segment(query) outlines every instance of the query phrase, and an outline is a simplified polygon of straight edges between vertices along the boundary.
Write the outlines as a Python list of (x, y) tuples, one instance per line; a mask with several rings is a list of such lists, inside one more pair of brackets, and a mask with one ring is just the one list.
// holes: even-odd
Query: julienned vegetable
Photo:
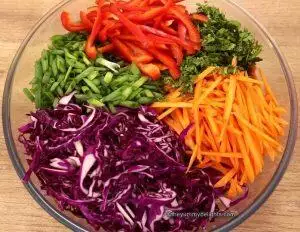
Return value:
[[(27, 154), (29, 167), (23, 179), (26, 183), (34, 172), (40, 180), (42, 189), (57, 201), (61, 209), (68, 210), (85, 219), (97, 230), (100, 226), (107, 231), (196, 231), (204, 227), (214, 217), (184, 217), (185, 213), (207, 214), (227, 209), (247, 197), (248, 187), (262, 171), (264, 166), (264, 158), (267, 154), (273, 160), (282, 149), (280, 139), (287, 124), (281, 116), (286, 112), (278, 103), (263, 73), (254, 64), (260, 60), (259, 55), (262, 49), (252, 34), (235, 21), (227, 19), (219, 9), (200, 3), (197, 12), (189, 14), (184, 6), (177, 4), (182, 0), (146, 0), (114, 1), (98, 0), (96, 6), (88, 8), (87, 12), (80, 11), (80, 22), (73, 22), (68, 12), (61, 12), (61, 23), (72, 34), (52, 36), (52, 44), (35, 64), (35, 78), (31, 81), (32, 88), (23, 90), (25, 95), (34, 102), (38, 110), (30, 115), (31, 122), (19, 128), (19, 141), (23, 144)], [(153, 108), (137, 107), (152, 103)], [(171, 218), (167, 212), (180, 213)], [(152, 82), (163, 76), (162, 81)], [(164, 97), (163, 86), (168, 93)]]
[[(216, 193), (207, 174), (199, 169), (192, 169), (185, 175), (186, 168), (183, 162), (184, 154), (184, 148), (173, 131), (156, 119), (156, 115), (150, 109), (143, 107), (139, 109), (118, 108), (114, 115), (102, 109), (88, 108), (82, 108), (76, 104), (59, 105), (54, 109), (39, 110), (30, 114), (31, 122), (18, 129), (21, 133), (19, 140), (24, 146), (29, 157), (29, 168), (23, 180), (28, 181), (33, 171), (41, 181), (41, 188), (49, 195), (55, 198), (60, 207), (84, 218), (97, 229), (101, 226), (107, 231), (171, 231), (194, 230), (200, 227), (204, 228), (211, 217), (172, 217), (166, 212), (181, 213), (216, 212), (220, 210), (217, 203), (218, 198), (228, 207), (231, 200), (222, 197), (223, 187)], [(220, 178), (215, 174), (214, 179)]]
[[(143, 0), (123, 2), (124, 1), (97, 1), (98, 5), (86, 13), (80, 11), (80, 23), (71, 23), (69, 13), (62, 11), (61, 18), (62, 24), (67, 31), (76, 31), (80, 30), (89, 32), (89, 36), (85, 48), (85, 52), (90, 58), (95, 59), (97, 55), (97, 48), (100, 53), (113, 52), (120, 56), (125, 60), (129, 62), (135, 62), (141, 71), (146, 75), (155, 80), (159, 79), (163, 70), (167, 69), (172, 77), (177, 80), (180, 76), (180, 72), (179, 67), (185, 54), (193, 55), (200, 50), (201, 44), (200, 33), (192, 22), (192, 18), (188, 13), (184, 5), (175, 4), (179, 1), (169, 0), (163, 0), (153, 1)], [(104, 46), (96, 48), (96, 42), (106, 43)], [(181, 32), (179, 36), (179, 28), (181, 28)], [(164, 68), (161, 70), (162, 64)]]
[(268, 155), (274, 162), (277, 153), (282, 151), (282, 147), (280, 143), (280, 139), (284, 134), (284, 127), (288, 124), (281, 116), (285, 112), (284, 108), (280, 107), (266, 79), (260, 68), (256, 76), (248, 76), (246, 72), (239, 72), (235, 74), (225, 76), (219, 73), (218, 67), (209, 67), (194, 80), (195, 88), (194, 96), (188, 95), (181, 95), (180, 89), (173, 91), (166, 97), (167, 102), (157, 102), (151, 106), (159, 109), (160, 114), (158, 118), (166, 123), (180, 135), (190, 150), (190, 160), (188, 168), (189, 170), (197, 159), (197, 166), (202, 169), (209, 167), (217, 170), (223, 173), (223, 177), (213, 186), (217, 188), (230, 185), (228, 192), (229, 197), (235, 197), (243, 192), (242, 186), (253, 182), (256, 176), (262, 172), (264, 164), (264, 156)]
[(25, 87), (24, 92), (29, 99), (35, 102), (36, 108), (43, 108), (55, 106), (61, 97), (74, 92), (78, 103), (82, 103), (87, 102), (92, 105), (99, 107), (105, 104), (111, 106), (124, 105), (132, 107), (137, 107), (141, 104), (148, 104), (158, 99), (162, 98), (161, 88), (155, 83), (150, 82), (146, 77), (142, 76), (137, 66), (134, 64), (122, 67), (117, 63), (111, 62), (100, 56), (94, 61), (87, 58), (83, 51), (86, 35), (71, 33), (66, 35), (57, 35), (52, 37), (52, 44), (49, 49), (43, 51), (41, 59), (36, 62), (35, 71), (35, 76), (31, 83), (32, 87), (30, 90)]

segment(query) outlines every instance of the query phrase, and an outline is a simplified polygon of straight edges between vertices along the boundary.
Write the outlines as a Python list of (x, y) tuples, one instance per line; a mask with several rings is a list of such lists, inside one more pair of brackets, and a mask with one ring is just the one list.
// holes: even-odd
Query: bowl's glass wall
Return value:
[[(65, 4), (47, 18), (43, 24), (39, 27), (29, 41), (27, 45), (19, 58), (13, 77), (13, 81), (11, 91), (11, 102), (10, 107), (11, 127), (14, 141), (17, 141), (17, 128), (29, 119), (24, 115), (35, 108), (24, 95), (22, 91), (23, 87), (28, 86), (29, 81), (32, 79), (34, 72), (34, 63), (40, 56), (42, 49), (47, 48), (49, 43), (49, 39), (52, 35), (66, 33), (61, 26), (60, 17), (61, 10), (77, 13), (72, 16), (78, 17), (78, 12), (83, 9), (93, 4), (95, 0), (73, 0)], [(219, 0), (208, 1), (220, 8), (226, 13), (228, 17), (238, 20), (254, 34), (264, 48), (262, 55), (263, 61), (260, 65), (265, 71), (270, 81), (270, 83), (280, 103), (285, 106), (290, 113), (290, 105), (289, 92), (283, 72), (278, 58), (271, 44), (265, 35), (258, 26), (254, 23), (252, 19), (239, 9), (227, 1)], [(280, 155), (274, 164), (266, 156), (265, 163), (265, 167), (263, 172), (250, 187), (249, 198), (236, 206), (232, 210), (239, 213), (247, 209), (266, 188), (274, 174), (282, 157)], [(15, 142), (16, 149), (20, 160), (26, 170), (27, 164), (25, 161), (24, 151), (18, 142)], [(70, 214), (64, 212), (68, 218), (69, 218), (81, 227), (90, 230), (84, 220), (78, 219)], [(212, 229), (229, 222), (232, 218), (223, 218), (217, 220)], [(186, 4), (190, 10), (195, 10), (195, 3), (200, 2), (188, 0)], [(47, 198), (46, 199), (54, 208), (58, 208), (52, 200)], [(38, 182), (36, 178), (33, 178), (32, 182), (38, 189)], [(285, 119), (289, 121), (290, 117), (289, 112)], [(283, 144), (286, 145), (286, 138), (283, 138)]]

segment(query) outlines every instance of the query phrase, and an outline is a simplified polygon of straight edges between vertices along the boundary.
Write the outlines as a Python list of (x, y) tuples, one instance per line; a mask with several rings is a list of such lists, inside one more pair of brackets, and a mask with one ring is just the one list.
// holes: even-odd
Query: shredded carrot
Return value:
[(177, 109), (175, 108), (170, 108), (168, 109), (158, 116), (158, 119), (161, 120), (170, 114), (175, 110)]
[(262, 85), (263, 85), (263, 82), (258, 80), (256, 80), (252, 78), (242, 76), (238, 76), (240, 77), (237, 77), (238, 82), (239, 81), (251, 83)]
[(217, 67), (209, 67), (205, 70), (198, 76), (197, 77), (195, 80), (195, 84), (202, 80), (208, 75), (213, 72), (216, 68)]
[(235, 169), (231, 169), (224, 177), (217, 182), (214, 186), (216, 188), (224, 187), (233, 177), (236, 173), (236, 170)]
[(229, 170), (222, 165), (221, 163), (213, 162), (212, 163), (211, 167), (217, 170), (223, 174), (226, 175), (224, 174), (228, 173)]
[(180, 89), (174, 90), (168, 94), (165, 102), (159, 102), (153, 103), (152, 107), (156, 109), (159, 114), (158, 119), (162, 120), (167, 124), (179, 135), (184, 129), (193, 124), (185, 139), (185, 143), (189, 150), (186, 152), (191, 156), (187, 168), (188, 172), (192, 167), (203, 168), (212, 168), (220, 172), (222, 176), (220, 180), (215, 184), (216, 189), (228, 185), (229, 189), (227, 193), (229, 197), (235, 197), (243, 192), (243, 186), (248, 183), (252, 183), (255, 179), (263, 170), (265, 156), (269, 156), (271, 160), (275, 160), (278, 153), (283, 150), (279, 140), (284, 133), (284, 127), (289, 124), (284, 120), (282, 116), (287, 111), (279, 105), (263, 73), (260, 74), (261, 80), (251, 78), (247, 76), (246, 72), (239, 72), (233, 75), (225, 76), (213, 71), (218, 67), (210, 67), (196, 77), (195, 84), (194, 94), (183, 94)]
[(267, 83), (267, 79), (264, 74), (262, 70), (259, 67), (259, 72), (264, 84), (265, 88), (266, 88), (266, 92), (270, 95), (272, 99), (275, 103), (277, 106), (278, 104), (278, 103), (272, 90), (268, 82)]
[(192, 108), (193, 106), (193, 104), (192, 103), (182, 102), (156, 102), (152, 104), (151, 107), (156, 108), (168, 108), (172, 107), (181, 108)]
[(183, 113), (183, 117), (185, 126), (186, 128), (190, 123), (189, 114), (187, 109), (185, 108), (183, 108), (183, 112), (181, 113)]
[(264, 139), (274, 146), (277, 147), (281, 147), (280, 143), (275, 140), (266, 134), (258, 128), (253, 125), (250, 123), (239, 114), (236, 111), (234, 114), (241, 123), (254, 132), (258, 134)]
[(231, 76), (230, 79), (230, 81), (228, 89), (228, 93), (227, 93), (225, 106), (223, 118), (224, 118), (224, 125), (221, 132), (220, 137), (220, 141), (222, 140), (225, 132), (226, 131), (229, 120), (233, 105), (235, 96), (236, 88), (236, 78), (233, 76)]
[(200, 152), (202, 155), (211, 156), (224, 157), (231, 158), (229, 157), (236, 158), (241, 158), (243, 157), (241, 153), (235, 152), (209, 152), (200, 151)]
[(193, 101), (195, 101), (194, 106), (195, 108), (199, 106), (204, 100), (218, 85), (222, 80), (222, 77), (218, 77), (210, 86), (210, 87), (205, 90), (202, 94), (203, 95), (195, 96), (195, 100)]

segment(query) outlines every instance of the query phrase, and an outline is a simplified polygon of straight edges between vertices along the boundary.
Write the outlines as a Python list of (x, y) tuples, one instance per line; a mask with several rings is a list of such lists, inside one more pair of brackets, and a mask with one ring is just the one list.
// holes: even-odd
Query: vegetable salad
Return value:
[[(228, 19), (221, 10), (205, 3), (199, 4), (196, 12), (188, 12), (181, 0), (141, 0), (119, 1), (98, 0), (95, 5), (78, 12), (61, 12), (61, 25), (69, 32), (63, 35), (52, 35), (49, 47), (41, 53), (41, 58), (35, 62), (35, 75), (23, 93), (35, 104), (36, 111), (29, 114), (31, 121), (19, 128), (19, 141), (24, 147), (29, 167), (23, 179), (27, 183), (33, 173), (37, 176), (45, 193), (55, 199), (60, 209), (70, 211), (76, 216), (84, 218), (96, 230), (103, 229), (107, 231), (186, 231), (204, 230), (217, 219), (216, 214), (225, 212), (246, 198), (253, 182), (264, 170), (265, 156), (274, 161), (283, 148), (280, 141), (287, 123), (283, 118), (285, 110), (278, 102), (263, 71), (256, 64), (262, 60), (259, 56), (263, 48), (251, 33), (236, 21)], [(186, 215), (201, 212), (205, 217), (174, 217), (174, 215)]]

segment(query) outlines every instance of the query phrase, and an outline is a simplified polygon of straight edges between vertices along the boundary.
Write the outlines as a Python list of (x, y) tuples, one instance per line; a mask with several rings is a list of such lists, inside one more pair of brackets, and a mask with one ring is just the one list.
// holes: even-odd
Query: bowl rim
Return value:
[[(254, 200), (253, 204), (238, 215), (225, 224), (215, 229), (214, 231), (229, 231), (243, 222), (249, 217), (267, 200), (281, 180), (287, 168), (294, 149), (297, 135), (297, 121), (298, 117), (297, 100), (297, 95), (291, 71), (287, 62), (276, 43), (264, 27), (247, 11), (236, 3), (231, 0), (222, 0), (228, 3), (233, 7), (245, 14), (260, 30), (271, 44), (278, 58), (289, 90), (290, 104), (290, 127), (288, 135), (287, 142), (281, 161), (269, 184), (258, 197)], [(53, 7), (37, 22), (24, 39), (15, 55), (8, 72), (3, 94), (2, 111), (3, 128), (6, 144), (11, 161), (19, 177), (23, 178), (25, 171), (19, 160), (12, 135), (10, 115), (11, 88), (13, 83), (13, 76), (20, 57), (31, 38), (43, 23), (45, 21), (60, 8), (73, 0), (64, 0)], [(56, 210), (31, 182), (24, 184), (27, 190), (39, 205), (47, 212), (58, 221), (69, 228), (74, 231), (86, 232), (87, 230), (82, 227), (63, 214), (61, 211)]]

